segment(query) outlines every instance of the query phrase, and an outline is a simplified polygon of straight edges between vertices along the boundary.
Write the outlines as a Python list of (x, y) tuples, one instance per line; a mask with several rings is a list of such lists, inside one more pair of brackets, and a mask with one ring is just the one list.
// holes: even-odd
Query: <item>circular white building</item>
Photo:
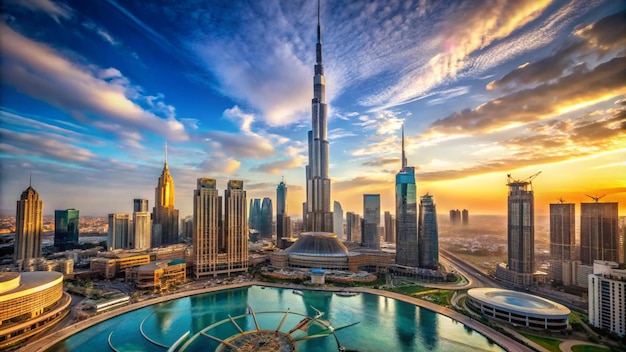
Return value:
[(570, 313), (570, 309), (558, 303), (540, 297), (525, 293), (515, 291), (493, 288), (474, 288), (467, 292), (466, 306), (475, 312), (501, 321), (507, 322), (513, 325), (522, 326), (534, 329), (542, 329), (554, 331), (565, 330), (568, 326), (568, 320)]

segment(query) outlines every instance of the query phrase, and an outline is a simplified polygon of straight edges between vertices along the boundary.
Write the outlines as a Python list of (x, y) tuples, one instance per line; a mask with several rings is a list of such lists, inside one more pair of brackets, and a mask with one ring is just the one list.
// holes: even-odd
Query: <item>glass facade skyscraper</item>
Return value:
[(272, 200), (266, 196), (262, 201), (260, 214), (259, 221), (259, 226), (258, 230), (261, 237), (267, 239), (272, 237), (273, 219), (273, 209)]
[(291, 234), (286, 232), (289, 227), (287, 224), (288, 219), (287, 206), (287, 197), (288, 187), (282, 180), (277, 187), (276, 194), (276, 245), (279, 249), (283, 247), (282, 238), (285, 237), (290, 237)]
[(65, 210), (55, 210), (55, 222), (54, 241), (54, 245), (58, 251), (62, 251), (71, 250), (77, 247), (79, 242), (79, 210), (73, 209), (69, 209)]
[(224, 202), (224, 221), (223, 225), (226, 261), (226, 267), (224, 273), (245, 272), (248, 267), (248, 230), (246, 202), (246, 193), (244, 189), (242, 180), (229, 180), (225, 191)]
[(334, 229), (333, 231), (338, 238), (342, 238), (343, 240), (343, 210), (341, 205), (338, 201), (334, 201), (333, 210), (333, 225)]
[(378, 229), (380, 226), (380, 194), (363, 194), (363, 210), (364, 214), (363, 219), (363, 231), (362, 246), (372, 249), (380, 249), (380, 239)]
[(414, 172), (414, 168), (407, 166), (407, 161), (404, 148), (404, 130), (402, 127), (402, 167), (400, 171), (396, 176), (396, 186), (395, 190), (396, 206), (396, 263), (403, 266), (414, 267), (419, 267), (418, 256), (418, 238), (417, 215), (417, 206), (416, 185)]
[(438, 266), (438, 231), (436, 207), (432, 196), (427, 193), (425, 196), (420, 197), (420, 203), (418, 227), (418, 231), (419, 235), (418, 240), (418, 251), (419, 263), (417, 267), (437, 270)]
[(581, 262), (586, 265), (593, 265), (594, 260), (600, 260), (618, 262), (619, 260), (618, 250), (619, 246), (618, 229), (618, 202), (596, 202), (592, 203), (581, 203), (581, 221), (580, 225), (581, 237)]
[(109, 249), (130, 249), (131, 218), (129, 214), (124, 214), (114, 213), (108, 215), (108, 232), (107, 245)]

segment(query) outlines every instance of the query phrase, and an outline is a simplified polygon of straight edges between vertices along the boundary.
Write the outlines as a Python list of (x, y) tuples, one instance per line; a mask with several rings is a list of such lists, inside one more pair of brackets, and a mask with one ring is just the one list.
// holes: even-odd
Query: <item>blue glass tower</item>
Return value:
[(420, 198), (419, 235), (418, 243), (419, 261), (418, 267), (437, 270), (438, 266), (438, 230), (436, 208), (432, 196), (427, 193), (427, 194), (421, 197)]
[(55, 210), (55, 221), (54, 244), (58, 251), (64, 251), (73, 249), (77, 247), (79, 243), (79, 210), (73, 209), (68, 209), (66, 210)]
[(408, 167), (404, 146), (404, 129), (402, 126), (402, 167), (400, 171), (396, 176), (396, 188), (395, 192), (396, 200), (396, 263), (403, 266), (418, 267), (418, 246), (417, 223), (417, 208), (416, 185), (414, 171), (414, 167)]

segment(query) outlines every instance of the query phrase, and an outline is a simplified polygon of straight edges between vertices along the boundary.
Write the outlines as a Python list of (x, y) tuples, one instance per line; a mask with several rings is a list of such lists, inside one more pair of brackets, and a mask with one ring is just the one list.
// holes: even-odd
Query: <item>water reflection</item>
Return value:
[(402, 346), (404, 350), (409, 350), (413, 347), (415, 342), (416, 323), (416, 308), (414, 307), (395, 313), (395, 323), (396, 333), (398, 337), (399, 341)]
[(425, 309), (419, 309), (419, 329), (423, 342), (428, 350), (433, 350), (437, 348), (438, 340), (438, 314), (429, 310)]

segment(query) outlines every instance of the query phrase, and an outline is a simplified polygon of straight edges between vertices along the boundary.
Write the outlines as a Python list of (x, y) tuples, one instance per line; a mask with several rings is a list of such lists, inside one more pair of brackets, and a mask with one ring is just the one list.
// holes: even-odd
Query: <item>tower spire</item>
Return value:
[(404, 125), (402, 125), (402, 170), (404, 170), (407, 166), (407, 161), (405, 151), (405, 146), (404, 129)]
[(167, 167), (168, 154), (168, 150), (167, 141), (165, 141), (165, 164)]
[(30, 172), (29, 175), (29, 187), (32, 187), (32, 172)]
[(318, 0), (318, 16), (317, 33), (316, 54), (316, 63), (318, 64), (322, 64), (322, 50), (321, 29), (321, 0)]

